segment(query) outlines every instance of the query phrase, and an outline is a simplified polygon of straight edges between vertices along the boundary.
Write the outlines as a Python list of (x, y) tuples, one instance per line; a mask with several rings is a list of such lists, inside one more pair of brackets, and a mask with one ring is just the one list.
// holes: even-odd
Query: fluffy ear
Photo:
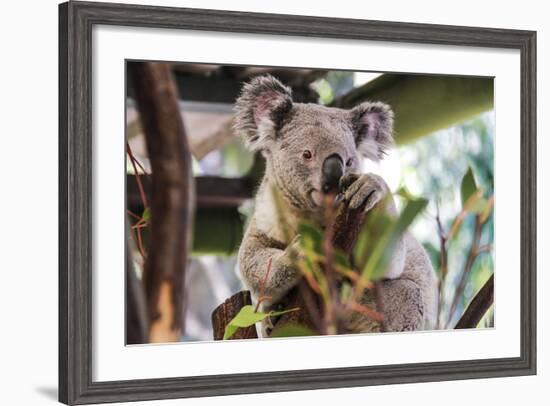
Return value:
[(234, 128), (237, 134), (243, 137), (248, 147), (252, 150), (262, 150), (268, 148), (271, 141), (275, 140), (277, 131), (280, 127), (285, 116), (292, 109), (292, 104), (291, 89), (285, 86), (275, 78), (269, 75), (254, 78), (251, 82), (244, 85), (240, 97), (236, 100), (235, 113)]
[(357, 149), (361, 155), (374, 161), (378, 161), (384, 157), (387, 148), (393, 145), (393, 112), (389, 106), (380, 102), (366, 102), (357, 106), (351, 110), (351, 119), (352, 127), (354, 132)]

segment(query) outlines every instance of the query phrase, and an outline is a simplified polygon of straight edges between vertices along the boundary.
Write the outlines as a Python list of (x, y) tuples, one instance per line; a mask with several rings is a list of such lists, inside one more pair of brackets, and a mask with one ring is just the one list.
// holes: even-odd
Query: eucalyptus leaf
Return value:
[(481, 197), (475, 201), (469, 209), (471, 211), (477, 214), (482, 214), (486, 209), (488, 204), (488, 200), (482, 197)]
[(366, 223), (366, 227), (362, 228), (361, 233), (370, 233), (370, 239), (374, 244), (374, 248), (370, 252), (367, 260), (362, 269), (361, 278), (365, 280), (375, 281), (381, 278), (385, 275), (387, 268), (387, 264), (391, 255), (395, 249), (398, 240), (418, 215), (424, 210), (428, 203), (427, 199), (410, 199), (397, 219), (392, 218), (384, 213), (371, 213), (376, 220), (378, 227), (372, 227), (373, 223), (372, 221)]
[(471, 167), (469, 167), (468, 170), (464, 176), (461, 183), (461, 195), (462, 205), (464, 206), (468, 200), (478, 189), (477, 185), (475, 181), (474, 175)]
[(150, 207), (146, 207), (143, 212), (142, 215), (142, 219), (146, 221), (150, 221), (151, 217), (151, 212)]
[(344, 252), (338, 249), (335, 249), (334, 254), (334, 261), (336, 265), (349, 270), (352, 268), (348, 257)]
[(415, 198), (414, 197), (405, 186), (401, 186), (395, 193), (395, 195), (399, 196), (407, 200), (411, 200)]
[(309, 222), (301, 222), (299, 226), (300, 241), (300, 245), (304, 248), (312, 249), (317, 253), (322, 254), (322, 243), (323, 237), (321, 231)]
[(423, 244), (424, 248), (428, 254), (433, 265), (435, 271), (438, 277), (441, 277), (440, 272), (441, 274), (440, 263), (441, 259), (440, 257), (440, 253), (439, 249), (434, 246), (431, 242), (424, 242)]
[(342, 303), (346, 303), (350, 297), (351, 293), (351, 284), (348, 282), (343, 282), (340, 289), (340, 299)]
[(288, 324), (274, 330), (270, 337), (276, 338), (291, 337), (310, 336), (314, 336), (319, 334), (305, 326), (294, 324)]
[(250, 327), (258, 322), (263, 320), (268, 317), (274, 317), (282, 315), (293, 311), (297, 311), (299, 309), (297, 308), (281, 311), (272, 311), (268, 313), (262, 312), (255, 312), (253, 305), (247, 305), (242, 307), (238, 314), (228, 323), (225, 330), (223, 339), (226, 340), (230, 338), (236, 332), (238, 328)]

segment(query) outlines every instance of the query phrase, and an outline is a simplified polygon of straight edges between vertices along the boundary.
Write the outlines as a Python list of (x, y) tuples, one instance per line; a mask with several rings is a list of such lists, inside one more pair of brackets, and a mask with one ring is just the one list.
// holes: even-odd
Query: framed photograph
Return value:
[(525, 375), (536, 374), (536, 32), (527, 31), (69, 1), (59, 6), (59, 203), (60, 262), (59, 275), (59, 401), (70, 404), (159, 399)]

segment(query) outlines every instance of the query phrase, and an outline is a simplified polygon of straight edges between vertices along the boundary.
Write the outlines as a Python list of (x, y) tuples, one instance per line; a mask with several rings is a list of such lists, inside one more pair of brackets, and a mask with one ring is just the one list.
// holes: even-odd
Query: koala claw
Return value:
[(349, 208), (355, 210), (362, 208), (365, 212), (370, 210), (384, 197), (385, 193), (384, 183), (382, 183), (377, 175), (369, 174), (365, 174), (356, 178), (356, 180), (344, 191), (344, 200), (349, 202)]

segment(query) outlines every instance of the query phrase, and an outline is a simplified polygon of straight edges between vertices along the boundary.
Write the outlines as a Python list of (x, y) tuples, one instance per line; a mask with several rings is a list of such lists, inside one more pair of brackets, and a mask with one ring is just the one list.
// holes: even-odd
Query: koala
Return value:
[[(303, 218), (323, 227), (323, 198), (326, 193), (335, 193), (342, 184), (351, 183), (342, 196), (351, 209), (371, 210), (377, 203), (386, 202), (384, 207), (391, 216), (398, 214), (388, 186), (380, 176), (373, 174), (359, 174), (361, 158), (379, 161), (393, 143), (393, 112), (389, 106), (380, 102), (365, 102), (349, 110), (293, 102), (290, 88), (268, 75), (255, 78), (244, 86), (235, 106), (234, 129), (251, 151), (260, 151), (266, 159), (266, 170), (255, 197), (255, 209), (246, 230), (238, 254), (241, 278), (257, 300), (263, 282), (264, 295), (271, 297), (263, 302), (264, 309), (272, 309), (302, 278), (301, 272), (292, 264), (298, 243), (298, 225)], [(384, 318), (385, 331), (401, 331), (431, 329), (435, 326), (438, 296), (437, 283), (430, 261), (421, 244), (410, 233), (405, 233), (399, 241), (390, 261), (388, 271), (378, 290)], [(350, 331), (362, 333), (380, 331), (380, 324), (355, 314), (350, 322)], [(374, 304), (372, 296), (367, 290), (363, 299), (364, 304)], [(266, 279), (267, 263), (271, 258), (271, 269)]]

